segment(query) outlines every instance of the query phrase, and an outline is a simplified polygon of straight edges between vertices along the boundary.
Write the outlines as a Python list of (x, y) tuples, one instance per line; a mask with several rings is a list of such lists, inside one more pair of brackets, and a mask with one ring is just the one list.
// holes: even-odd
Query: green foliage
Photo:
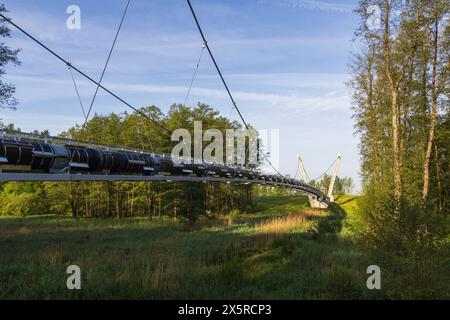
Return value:
[[(104, 299), (108, 298), (147, 299), (351, 299), (448, 298), (449, 285), (446, 279), (449, 260), (449, 241), (440, 244), (433, 250), (425, 249), (415, 263), (397, 255), (387, 255), (353, 242), (342, 236), (332, 227), (325, 227), (319, 237), (311, 237), (309, 228), (345, 220), (354, 213), (350, 211), (354, 206), (354, 197), (341, 196), (342, 207), (333, 207), (330, 214), (309, 216), (306, 229), (301, 227), (286, 232), (268, 233), (257, 227), (264, 221), (270, 223), (274, 216), (288, 216), (293, 213), (308, 213), (306, 197), (273, 196), (254, 198), (259, 212), (239, 216), (239, 221), (231, 226), (218, 222), (203, 221), (194, 228), (187, 228), (178, 221), (165, 218), (151, 220), (147, 218), (101, 219), (84, 218), (74, 219), (63, 216), (51, 216), (27, 218), (0, 218), (0, 284), (0, 298), (51, 299)], [(66, 267), (71, 264), (79, 265), (82, 270), (83, 291), (65, 289)], [(368, 290), (366, 286), (366, 267), (372, 264), (378, 264), (382, 270), (382, 290)]]
[[(178, 221), (163, 218), (151, 221), (147, 218), (101, 219), (50, 216), (35, 218), (0, 218), (0, 266), (0, 298), (60, 299), (104, 299), (108, 298), (153, 299), (304, 299), (356, 297), (367, 298), (372, 294), (365, 287), (365, 269), (369, 262), (367, 251), (354, 246), (342, 239), (330, 241), (317, 241), (306, 236), (306, 230), (299, 228), (287, 233), (268, 234), (258, 232), (256, 226), (263, 219), (270, 219), (275, 215), (287, 215), (283, 208), (289, 208), (290, 213), (303, 211), (307, 205), (307, 197), (284, 197), (274, 196), (255, 199), (259, 207), (268, 209), (249, 215), (241, 215), (238, 223), (228, 226), (218, 221), (213, 225), (206, 221), (195, 228), (186, 228)], [(67, 276), (65, 270), (70, 263), (82, 267), (82, 290), (67, 290), (65, 284)], [(354, 288), (361, 290), (355, 295)], [(340, 286), (348, 282), (352, 285)]]
[(46, 196), (44, 200), (45, 200), (48, 206), (48, 213), (53, 214), (66, 214), (70, 213), (70, 205), (66, 199), (67, 195), (65, 190), (60, 183), (54, 182), (44, 182), (42, 187)]
[(325, 273), (324, 290), (326, 298), (331, 299), (362, 299), (364, 295), (364, 291), (368, 290), (364, 286), (365, 279), (361, 274), (357, 274), (357, 276), (355, 276), (354, 272), (349, 268), (337, 266), (330, 271)]
[[(175, 219), (182, 217), (187, 219), (190, 223), (194, 223), (203, 216), (214, 215), (226, 215), (233, 209), (247, 212), (252, 210), (252, 186), (246, 185), (231, 186), (226, 184), (206, 183), (139, 182), (69, 182), (65, 183), (53, 183), (35, 184), (36, 190), (21, 189), (15, 194), (32, 192), (33, 194), (21, 196), (27, 200), (36, 198), (34, 194), (41, 192), (44, 196), (37, 201), (25, 201), (31, 208), (26, 211), (35, 214), (71, 214), (75, 217), (120, 217), (139, 216), (156, 217), (169, 216)], [(60, 135), (77, 140), (124, 146), (156, 152), (171, 152), (170, 138), (157, 127), (146, 120), (136, 113), (124, 114), (94, 115), (82, 131), (80, 126), (73, 127)], [(156, 106), (143, 107), (140, 111), (171, 129), (182, 128), (188, 129), (193, 136), (193, 120), (202, 119), (203, 129), (214, 128), (224, 131), (230, 128), (240, 128), (237, 123), (231, 122), (208, 105), (200, 104), (195, 108), (173, 104), (166, 119)], [(3, 214), (22, 215), (25, 209), (23, 202), (12, 198), (0, 190), (0, 197), (4, 197), (9, 205), (3, 205)], [(39, 135), (45, 135), (49, 132), (34, 132)], [(14, 130), (14, 125), (9, 125), (7, 130)], [(48, 210), (41, 210), (44, 203)]]
[(243, 262), (237, 258), (233, 258), (227, 261), (222, 265), (221, 264), (220, 270), (218, 276), (218, 280), (219, 284), (227, 288), (237, 288), (243, 284), (245, 272)]
[(38, 183), (34, 183), (30, 182), (26, 183), (15, 183), (11, 182), (3, 185), (0, 195), (0, 215), (17, 215), (22, 216), (48, 214), (49, 212), (49, 208), (46, 199), (45, 193)]
[[(333, 194), (336, 195), (351, 194), (353, 191), (354, 185), (353, 181), (351, 177), (344, 177), (342, 178), (338, 176), (336, 176), (336, 177), (333, 190)], [(312, 181), (312, 185), (316, 187), (325, 192), (328, 192), (328, 189), (330, 185), (331, 179), (331, 175), (325, 174), (321, 180), (317, 182), (316, 181)]]
[(234, 209), (229, 213), (229, 217), (232, 219), (235, 219), (239, 217), (240, 215), (240, 211), (236, 209)]
[(228, 215), (228, 220), (230, 225), (233, 224), (233, 223), (241, 214), (239, 210), (235, 209), (233, 209), (233, 211), (232, 209)]
[[(449, 60), (450, 44), (449, 37), (450, 25), (444, 21), (450, 12), (448, 0), (427, 2), (369, 1), (360, 1), (361, 25), (356, 34), (363, 45), (362, 51), (356, 55), (353, 64), (354, 77), (350, 84), (354, 93), (354, 102), (353, 106), (356, 131), (360, 137), (361, 173), (363, 179), (364, 195), (359, 201), (360, 205), (357, 215), (352, 217), (352, 230), (362, 243), (384, 252), (403, 256), (413, 265), (421, 252), (448, 237), (450, 226), (448, 217), (450, 198), (448, 192), (450, 184), (448, 172), (450, 161), (448, 150), (450, 109), (448, 103), (449, 95), (448, 86), (450, 78)], [(386, 20), (379, 29), (367, 29), (367, 8), (371, 5), (378, 5)]]
[[(5, 74), (5, 67), (9, 64), (16, 66), (20, 65), (20, 62), (18, 58), (19, 49), (13, 49), (8, 46), (2, 41), (0, 44), (0, 78)], [(15, 109), (17, 104), (17, 99), (13, 96), (15, 92), (15, 86), (4, 82), (0, 79), (0, 109), (3, 108)], [(0, 23), (0, 37), (3, 38), (10, 37), (10, 29), (3, 19)], [(5, 13), (7, 11), (4, 4), (0, 4), (0, 12)]]

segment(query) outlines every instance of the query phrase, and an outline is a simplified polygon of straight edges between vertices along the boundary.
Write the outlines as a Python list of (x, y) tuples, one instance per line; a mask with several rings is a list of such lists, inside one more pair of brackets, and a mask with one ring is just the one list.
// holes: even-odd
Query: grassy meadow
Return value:
[[(265, 196), (254, 199), (258, 212), (220, 219), (206, 219), (191, 226), (180, 220), (137, 218), (114, 219), (74, 218), (67, 216), (43, 216), (20, 218), (0, 218), (0, 299), (56, 299), (120, 299), (289, 299), (384, 298), (389, 295), (389, 285), (383, 286), (383, 290), (368, 290), (366, 286), (366, 267), (377, 262), (372, 254), (354, 244), (342, 229), (346, 221), (355, 211), (357, 198), (343, 195), (336, 200), (343, 206), (335, 206), (330, 210), (309, 209), (305, 196)], [(72, 264), (79, 265), (82, 273), (82, 290), (68, 290), (66, 286), (66, 267)]]

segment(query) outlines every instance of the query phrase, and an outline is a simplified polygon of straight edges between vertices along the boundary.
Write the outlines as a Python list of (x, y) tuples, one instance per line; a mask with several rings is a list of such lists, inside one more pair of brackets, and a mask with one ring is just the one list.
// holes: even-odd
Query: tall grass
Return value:
[[(11, 298), (46, 299), (119, 299), (317, 299), (386, 297), (392, 290), (387, 283), (380, 292), (368, 291), (365, 284), (367, 266), (374, 263), (370, 253), (337, 235), (327, 236), (336, 232), (335, 225), (341, 217), (327, 211), (308, 209), (305, 204), (306, 198), (276, 196), (256, 199), (260, 212), (252, 214), (240, 214), (231, 225), (219, 220), (215, 226), (211, 221), (193, 228), (182, 224), (181, 219), (176, 222), (162, 219), (150, 220), (143, 218), (111, 219), (74, 218), (53, 216), (26, 218), (0, 218), (0, 299)], [(82, 291), (71, 291), (66, 288), (66, 267), (72, 264), (80, 266), (82, 273)]]
[(283, 217), (275, 217), (257, 224), (255, 228), (257, 233), (269, 234), (278, 234), (287, 233), (298, 228), (302, 227), (304, 228), (310, 225), (306, 218), (306, 216), (302, 213), (298, 214), (291, 214), (287, 216)]

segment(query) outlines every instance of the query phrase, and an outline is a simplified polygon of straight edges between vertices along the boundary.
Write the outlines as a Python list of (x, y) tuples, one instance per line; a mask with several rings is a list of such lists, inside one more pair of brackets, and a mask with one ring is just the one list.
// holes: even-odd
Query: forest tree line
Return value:
[[(12, 182), (0, 185), (0, 214), (6, 215), (57, 214), (71, 213), (75, 217), (83, 216), (96, 217), (118, 217), (143, 216), (154, 217), (169, 216), (173, 217), (182, 216), (193, 222), (201, 215), (216, 214), (227, 214), (233, 210), (247, 212), (252, 210), (252, 190), (250, 185), (237, 185), (199, 182), (189, 183), (162, 181), (143, 182)], [(125, 112), (121, 114), (94, 115), (84, 128), (78, 125), (59, 135), (77, 141), (88, 141), (97, 143), (121, 146), (158, 153), (162, 152), (170, 153), (172, 146), (169, 136), (134, 111), (131, 115)], [(156, 106), (143, 107), (139, 110), (171, 130), (178, 128), (193, 130), (193, 120), (202, 119), (204, 129), (213, 128), (218, 129), (224, 133), (226, 129), (239, 129), (240, 125), (221, 116), (209, 106), (200, 103), (197, 108), (190, 108), (180, 105), (173, 105), (166, 118)], [(19, 130), (12, 125), (4, 126), (4, 130)], [(33, 133), (42, 136), (48, 135), (48, 131), (38, 132)]]
[[(431, 249), (442, 244), (449, 233), (450, 193), (450, 147), (449, 80), (450, 68), (449, 59), (450, 49), (449, 0), (422, 1), (362, 0), (358, 11), (361, 17), (361, 24), (356, 33), (357, 40), (362, 44), (363, 51), (355, 55), (352, 65), (354, 76), (350, 84), (354, 93), (353, 107), (357, 133), (360, 137), (359, 147), (362, 158), (361, 171), (365, 196), (361, 203), (360, 220), (356, 228), (362, 239), (370, 245), (375, 247), (406, 251), (419, 247)], [(379, 9), (379, 24), (372, 23), (374, 7)]]
[[(264, 194), (279, 191), (273, 190), (266, 191), (252, 185), (196, 182), (192, 183), (161, 181), (133, 182), (11, 182), (0, 185), (0, 215), (70, 214), (75, 217), (122, 217), (145, 216), (149, 218), (167, 216), (174, 218), (184, 217), (193, 222), (201, 216), (225, 215), (231, 212), (250, 212), (254, 210), (252, 200), (254, 195)], [(121, 114), (94, 115), (84, 128), (78, 125), (59, 135), (77, 141), (89, 141), (95, 143), (123, 146), (157, 153), (162, 152), (169, 153), (174, 144), (170, 142), (170, 136), (164, 135), (159, 128), (135, 112), (129, 114), (125, 112)], [(195, 108), (173, 104), (166, 118), (156, 106), (143, 107), (139, 110), (170, 129), (183, 128), (193, 132), (193, 122), (201, 119), (204, 129), (215, 128), (224, 133), (226, 129), (241, 129), (240, 125), (225, 118), (208, 105), (200, 104)], [(353, 184), (351, 178), (343, 178), (337, 177), (334, 190), (338, 194), (351, 192)], [(325, 191), (328, 187), (331, 177), (326, 174), (322, 180), (316, 182), (315, 186)], [(11, 124), (2, 128), (6, 131), (21, 131)], [(49, 135), (48, 130), (32, 132), (36, 135), (45, 137)], [(204, 147), (210, 142), (204, 141)]]

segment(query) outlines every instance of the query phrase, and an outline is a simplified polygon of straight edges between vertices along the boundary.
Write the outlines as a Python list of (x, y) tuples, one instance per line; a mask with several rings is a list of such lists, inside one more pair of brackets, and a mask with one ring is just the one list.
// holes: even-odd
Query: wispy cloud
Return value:
[[(259, 86), (265, 86), (273, 88), (278, 88), (282, 87), (287, 88), (308, 88), (330, 90), (341, 90), (345, 89), (345, 84), (351, 77), (351, 75), (346, 73), (240, 73), (236, 74), (225, 74), (225, 77), (235, 85), (244, 85), (251, 83)], [(198, 80), (210, 80), (217, 79), (217, 74), (212, 75), (198, 76)]]
[(73, 127), (76, 122), (81, 123), (81, 119), (80, 117), (55, 114), (32, 112), (12, 112), (5, 112), (0, 115), (1, 121), (5, 123), (12, 123), (17, 125), (21, 129), (25, 131), (42, 130), (48, 129), (52, 134), (57, 134), (67, 130), (68, 128)]
[[(288, 111), (303, 110), (313, 111), (348, 108), (350, 104), (350, 100), (349, 96), (345, 90), (328, 90), (316, 95), (306, 95), (292, 92), (288, 94), (283, 94), (275, 92), (263, 91), (264, 92), (235, 90), (233, 94), (238, 102), (248, 102), (252, 105), (263, 104), (270, 106), (276, 106)], [(32, 76), (15, 76), (10, 79), (25, 84), (28, 89), (26, 92), (17, 92), (20, 94), (19, 99), (24, 102), (53, 100), (56, 99), (74, 99), (73, 85), (70, 79), (62, 80), (37, 78)], [(105, 82), (104, 85), (109, 89), (119, 93), (122, 97), (133, 96), (139, 94), (172, 95), (175, 102), (180, 102), (186, 91), (186, 85), (132, 84), (112, 82)], [(226, 92), (222, 89), (218, 89), (198, 86), (193, 88), (191, 93), (193, 97), (208, 101), (208, 99), (219, 99), (225, 101), (227, 98)], [(87, 98), (92, 95), (93, 85), (85, 81), (78, 81), (78, 86), (82, 97)], [(146, 104), (152, 101), (145, 101)], [(102, 91), (101, 95), (106, 95)], [(178, 96), (180, 101), (176, 101)]]
[(319, 1), (311, 0), (258, 0), (258, 3), (275, 5), (296, 8), (312, 10), (328, 11), (344, 13), (352, 13), (354, 9), (354, 6), (346, 4)]
[[(264, 92), (246, 91), (234, 91), (233, 95), (238, 102), (249, 102), (253, 105), (262, 104), (276, 106), (285, 110), (296, 111), (294, 110), (310, 111), (312, 110), (317, 111), (343, 108), (348, 109), (350, 102), (349, 95), (344, 92), (339, 93), (335, 92), (330, 92), (320, 96), (309, 97), (296, 94), (281, 94)], [(107, 87), (123, 94), (154, 93), (152, 94), (176, 94), (181, 97), (186, 91), (186, 86), (157, 85), (147, 84), (128, 84), (104, 83)], [(200, 97), (207, 101), (210, 99), (227, 99), (227, 95), (225, 91), (221, 89), (214, 89), (202, 87), (197, 87), (192, 89), (191, 96)]]

